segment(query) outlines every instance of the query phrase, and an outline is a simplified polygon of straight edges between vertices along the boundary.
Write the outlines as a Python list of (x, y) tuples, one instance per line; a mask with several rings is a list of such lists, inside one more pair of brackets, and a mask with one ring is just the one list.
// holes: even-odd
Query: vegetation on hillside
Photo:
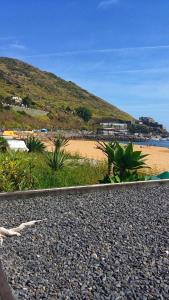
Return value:
[(90, 110), (88, 108), (84, 107), (78, 107), (75, 111), (78, 116), (86, 122), (87, 122), (92, 118), (92, 114)]
[(122, 111), (98, 97), (81, 88), (72, 82), (70, 81), (66, 81), (51, 73), (45, 72), (33, 67), (28, 64), (18, 60), (9, 58), (0, 58), (0, 103), (10, 104), (11, 98), (13, 96), (18, 96), (22, 98), (26, 106), (44, 110), (49, 112), (49, 113), (45, 120), (40, 120), (36, 117), (29, 119), (24, 115), (20, 116), (11, 110), (7, 118), (3, 118), (3, 114), (6, 117), (7, 111), (5, 110), (2, 111), (2, 106), (0, 106), (0, 127), (4, 126), (7, 127), (15, 127), (19, 128), (25, 124), (28, 128), (36, 127), (34, 128), (40, 127), (43, 125), (47, 127), (75, 128), (82, 128), (85, 124), (84, 119), (73, 113), (80, 107), (84, 107), (91, 112), (93, 117), (113, 117), (122, 120), (131, 120), (133, 117)]

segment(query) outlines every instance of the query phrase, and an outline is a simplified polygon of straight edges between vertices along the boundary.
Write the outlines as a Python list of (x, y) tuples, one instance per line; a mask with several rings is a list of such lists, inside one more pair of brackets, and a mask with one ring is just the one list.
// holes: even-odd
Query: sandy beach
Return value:
[[(167, 148), (158, 147), (150, 146), (136, 146), (138, 145), (134, 146), (135, 150), (140, 150), (144, 153), (149, 155), (147, 158), (147, 164), (152, 168), (153, 172), (158, 173), (164, 171), (169, 171), (169, 149)], [(81, 156), (89, 158), (98, 160), (102, 160), (106, 158), (105, 157), (104, 155), (100, 150), (96, 149), (96, 141), (73, 140), (72, 140), (71, 140), (66, 148), (68, 152), (75, 153), (79, 153)]]
[[(146, 159), (147, 165), (152, 169), (148, 171), (149, 173), (158, 174), (164, 171), (169, 171), (169, 149), (167, 148), (151, 146), (143, 146), (135, 145), (134, 148), (136, 150), (140, 150), (145, 154), (149, 154), (149, 155)], [(100, 150), (96, 149), (96, 147), (97, 142), (95, 141), (79, 140), (71, 140), (70, 139), (69, 144), (66, 148), (67, 151), (73, 154), (77, 153), (83, 157), (84, 157), (97, 160), (103, 160), (107, 158), (105, 156)], [(51, 151), (54, 149), (51, 142), (44, 141), (49, 151)]]

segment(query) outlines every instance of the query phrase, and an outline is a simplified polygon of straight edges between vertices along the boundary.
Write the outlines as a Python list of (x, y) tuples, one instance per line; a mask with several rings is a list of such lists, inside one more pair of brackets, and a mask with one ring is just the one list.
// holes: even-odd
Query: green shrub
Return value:
[(25, 96), (22, 100), (22, 104), (28, 107), (30, 107), (32, 104), (32, 100), (27, 96)]
[(7, 105), (5, 105), (4, 108), (4, 110), (10, 111), (11, 109), (11, 107)]
[(26, 112), (23, 110), (19, 111), (16, 112), (20, 115), (27, 116), (28, 116)]
[(86, 122), (87, 122), (91, 119), (92, 115), (91, 111), (87, 108), (85, 107), (78, 107), (78, 109), (77, 107), (75, 111), (77, 115), (77, 116), (84, 120)]
[(9, 147), (6, 139), (5, 138), (0, 136), (0, 152), (4, 152), (3, 153), (7, 151)]
[(99, 180), (99, 183), (115, 183), (126, 182), (143, 181), (147, 180), (147, 176), (142, 176), (144, 175), (139, 174), (136, 172), (132, 172), (128, 171), (130, 172), (126, 172), (125, 176), (122, 179), (118, 174), (116, 175), (111, 176), (105, 175), (103, 179)]
[(7, 192), (12, 191), (29, 189), (34, 187), (35, 185), (35, 178), (33, 174), (33, 170), (34, 166), (31, 160), (27, 158), (20, 157), (22, 158), (18, 159), (18, 154), (12, 153), (11, 154), (3, 158), (3, 160), (0, 165), (0, 192), (4, 191)]
[(54, 171), (56, 171), (63, 168), (66, 160), (67, 160), (68, 156), (64, 150), (64, 149), (61, 148), (65, 148), (68, 144), (69, 139), (66, 138), (60, 135), (57, 135), (54, 140), (54, 144), (55, 148), (53, 153), (52, 154), (47, 156), (47, 163), (50, 168)]
[(50, 155), (47, 156), (47, 163), (50, 168), (55, 171), (56, 171), (63, 168), (66, 160), (67, 159), (67, 155), (66, 154), (63, 150), (58, 150), (60, 151), (55, 151)]
[(142, 151), (135, 151), (133, 150), (133, 146), (131, 143), (126, 146), (122, 145), (117, 142), (111, 142), (107, 143), (103, 142), (98, 142), (97, 147), (97, 149), (101, 150), (107, 157), (108, 163), (108, 170), (107, 174), (101, 182), (120, 182), (131, 181), (142, 180), (145, 178), (140, 176), (139, 176), (137, 172), (140, 169), (144, 168), (148, 168), (148, 167), (145, 162), (144, 158), (148, 156), (147, 154), (142, 154)]
[(45, 146), (39, 139), (34, 137), (31, 137), (26, 140), (26, 145), (29, 150), (29, 152), (41, 152), (41, 153), (45, 150)]
[(43, 167), (41, 168), (41, 172), (40, 172), (35, 168), (36, 175), (38, 180), (37, 184), (38, 188), (43, 188), (62, 187), (75, 186), (84, 185), (97, 184), (102, 175), (106, 173), (106, 166), (105, 162), (99, 162), (95, 165), (93, 165), (87, 160), (86, 160), (82, 163), (78, 163), (78, 160), (72, 160), (72, 165), (71, 163), (65, 164), (64, 168), (61, 169), (56, 172), (52, 172), (54, 171), (43, 163)]
[(3, 104), (1, 102), (1, 96), (0, 98), (0, 111), (3, 111)]

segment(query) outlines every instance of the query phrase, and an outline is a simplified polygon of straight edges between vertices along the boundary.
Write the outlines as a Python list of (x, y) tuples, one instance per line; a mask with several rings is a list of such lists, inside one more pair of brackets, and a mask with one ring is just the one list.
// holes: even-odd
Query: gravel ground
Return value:
[(62, 196), (46, 196), (23, 200), (6, 200), (0, 199), (1, 225), (8, 227), (20, 224), (20, 222), (36, 219), (47, 218), (47, 221), (27, 230), (20, 238), (16, 237), (5, 240), (3, 246), (0, 250), (2, 262), (11, 285), (18, 299), (73, 299), (115, 300), (128, 299), (138, 299), (142, 300), (151, 299), (169, 299), (169, 254), (165, 251), (169, 251), (169, 184), (148, 187), (144, 186), (136, 187), (128, 187), (124, 189), (80, 194), (69, 194)]

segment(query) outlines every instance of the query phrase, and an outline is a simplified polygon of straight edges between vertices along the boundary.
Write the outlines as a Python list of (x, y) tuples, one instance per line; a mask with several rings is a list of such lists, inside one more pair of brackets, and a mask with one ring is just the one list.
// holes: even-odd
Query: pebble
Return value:
[(153, 186), (128, 187), (118, 190), (94, 192), (83, 194), (71, 194), (55, 196), (46, 196), (20, 200), (12, 200), (0, 199), (0, 207), (1, 215), (0, 226), (11, 227), (28, 220), (41, 219), (48, 219), (42, 224), (38, 224), (33, 228), (24, 231), (21, 237), (14, 237), (5, 240), (0, 252), (2, 262), (10, 284), (18, 300), (32, 299), (67, 300), (138, 300), (165, 300), (169, 299), (169, 193), (169, 184)]

